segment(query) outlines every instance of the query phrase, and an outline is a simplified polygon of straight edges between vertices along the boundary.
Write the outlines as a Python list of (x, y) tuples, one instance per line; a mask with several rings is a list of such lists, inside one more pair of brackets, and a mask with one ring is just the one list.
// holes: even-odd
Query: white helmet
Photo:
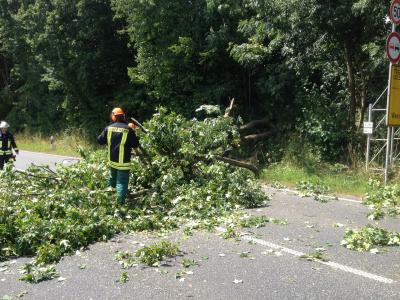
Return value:
[(3, 121), (1, 121), (0, 124), (0, 129), (8, 129), (10, 126), (7, 122)]

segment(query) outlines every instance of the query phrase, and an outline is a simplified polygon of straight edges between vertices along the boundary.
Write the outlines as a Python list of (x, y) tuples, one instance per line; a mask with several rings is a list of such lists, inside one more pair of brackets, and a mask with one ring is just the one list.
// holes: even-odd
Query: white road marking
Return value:
[[(360, 200), (351, 199), (347, 198), (339, 197), (332, 196), (322, 195), (320, 196), (329, 199), (343, 201), (355, 203), (361, 204), (363, 202)], [(286, 188), (282, 189), (277, 189), (272, 187), (268, 187), (268, 188), (283, 192), (285, 192), (294, 193), (296, 196), (298, 192), (298, 191)]]
[(347, 199), (349, 198), (336, 197), (335, 199), (342, 201), (352, 202), (355, 203), (362, 204), (362, 201), (361, 200)]
[[(384, 283), (388, 284), (392, 284), (397, 281), (378, 275), (367, 272), (360, 270), (338, 263), (331, 261), (327, 261), (327, 262), (319, 260), (313, 260), (316, 262), (330, 267), (334, 269), (339, 270), (356, 275), (373, 280)], [(307, 255), (305, 253), (285, 247), (268, 241), (252, 237), (247, 235), (242, 235), (241, 239), (245, 240), (264, 246), (290, 254), (296, 257), (301, 257), (299, 256)], [(224, 233), (227, 229), (218, 226), (217, 230)]]

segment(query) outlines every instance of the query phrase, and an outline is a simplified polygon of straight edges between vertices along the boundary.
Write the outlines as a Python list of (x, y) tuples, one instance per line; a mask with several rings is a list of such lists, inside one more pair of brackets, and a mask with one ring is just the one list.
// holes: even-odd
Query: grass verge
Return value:
[(54, 146), (51, 145), (50, 141), (50, 137), (44, 136), (40, 134), (36, 134), (22, 133), (16, 135), (16, 141), (19, 149), (29, 151), (46, 153), (59, 155), (70, 156), (79, 156), (78, 147), (89, 148), (93, 149), (94, 147), (92, 143), (85, 136), (85, 135), (78, 130), (70, 130), (54, 135)]
[(371, 176), (359, 170), (351, 170), (344, 166), (340, 165), (333, 165), (323, 164), (313, 167), (303, 167), (280, 163), (269, 166), (263, 172), (261, 178), (268, 183), (278, 182), (289, 187), (295, 187), (299, 181), (305, 181), (326, 186), (333, 194), (344, 194), (348, 195), (361, 196), (368, 192), (369, 188), (368, 182), (370, 177)]

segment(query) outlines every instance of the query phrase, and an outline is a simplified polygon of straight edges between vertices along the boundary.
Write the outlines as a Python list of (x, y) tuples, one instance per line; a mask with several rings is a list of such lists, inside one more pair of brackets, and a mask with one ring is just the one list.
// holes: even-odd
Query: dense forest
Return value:
[(231, 97), (236, 99), (237, 113), (245, 121), (261, 119), (268, 123), (272, 133), (268, 141), (273, 141), (278, 149), (289, 140), (297, 139), (312, 146), (326, 160), (343, 159), (363, 143), (360, 128), (368, 105), (386, 86), (388, 61), (385, 57), (385, 40), (392, 27), (386, 17), (390, 1), (364, 0), (165, 0), (0, 0), (0, 119), (6, 119), (13, 124), (13, 130), (48, 133), (74, 128), (81, 128), (93, 134), (101, 129), (107, 122), (110, 109), (114, 106), (122, 106), (133, 116), (141, 120), (148, 119), (158, 106), (164, 106), (189, 118), (196, 108), (203, 104), (216, 104), (224, 108), (229, 105)]

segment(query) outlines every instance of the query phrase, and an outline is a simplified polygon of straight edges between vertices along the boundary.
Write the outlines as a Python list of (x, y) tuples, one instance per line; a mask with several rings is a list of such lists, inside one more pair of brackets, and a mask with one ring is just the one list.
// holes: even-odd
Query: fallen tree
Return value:
[[(263, 119), (259, 120), (253, 120), (243, 125), (239, 126), (238, 131), (241, 137), (241, 141), (244, 143), (255, 144), (264, 140), (277, 132), (277, 130), (273, 127), (268, 119)], [(234, 112), (235, 108), (235, 98), (230, 99), (230, 104), (225, 112), (224, 117), (233, 117)], [(250, 169), (254, 169), (253, 165)]]
[(253, 120), (246, 124), (239, 127), (239, 131), (241, 136), (242, 143), (255, 144), (264, 141), (269, 137), (276, 133), (277, 131), (270, 123), (267, 119), (260, 120)]
[(25, 172), (14, 171), (8, 168), (0, 174), (0, 258), (5, 259), (12, 256), (30, 255), (34, 256), (34, 265), (48, 264), (59, 260), (62, 256), (97, 241), (108, 239), (117, 233), (127, 231), (156, 230), (169, 230), (189, 223), (196, 228), (209, 228), (218, 224), (220, 218), (240, 208), (256, 207), (264, 203), (267, 198), (257, 184), (252, 172), (257, 173), (257, 169), (251, 165), (226, 156), (228, 151), (240, 145), (240, 135), (232, 117), (207, 117), (203, 120), (188, 120), (177, 114), (161, 109), (144, 125), (148, 133), (139, 132), (141, 143), (146, 152), (147, 160), (141, 160), (136, 156), (132, 162), (130, 184), (131, 201), (125, 206), (118, 206), (114, 193), (107, 192), (108, 167), (106, 161), (106, 151), (82, 152), (83, 159), (70, 167), (61, 166), (54, 172), (43, 167), (33, 166)]

